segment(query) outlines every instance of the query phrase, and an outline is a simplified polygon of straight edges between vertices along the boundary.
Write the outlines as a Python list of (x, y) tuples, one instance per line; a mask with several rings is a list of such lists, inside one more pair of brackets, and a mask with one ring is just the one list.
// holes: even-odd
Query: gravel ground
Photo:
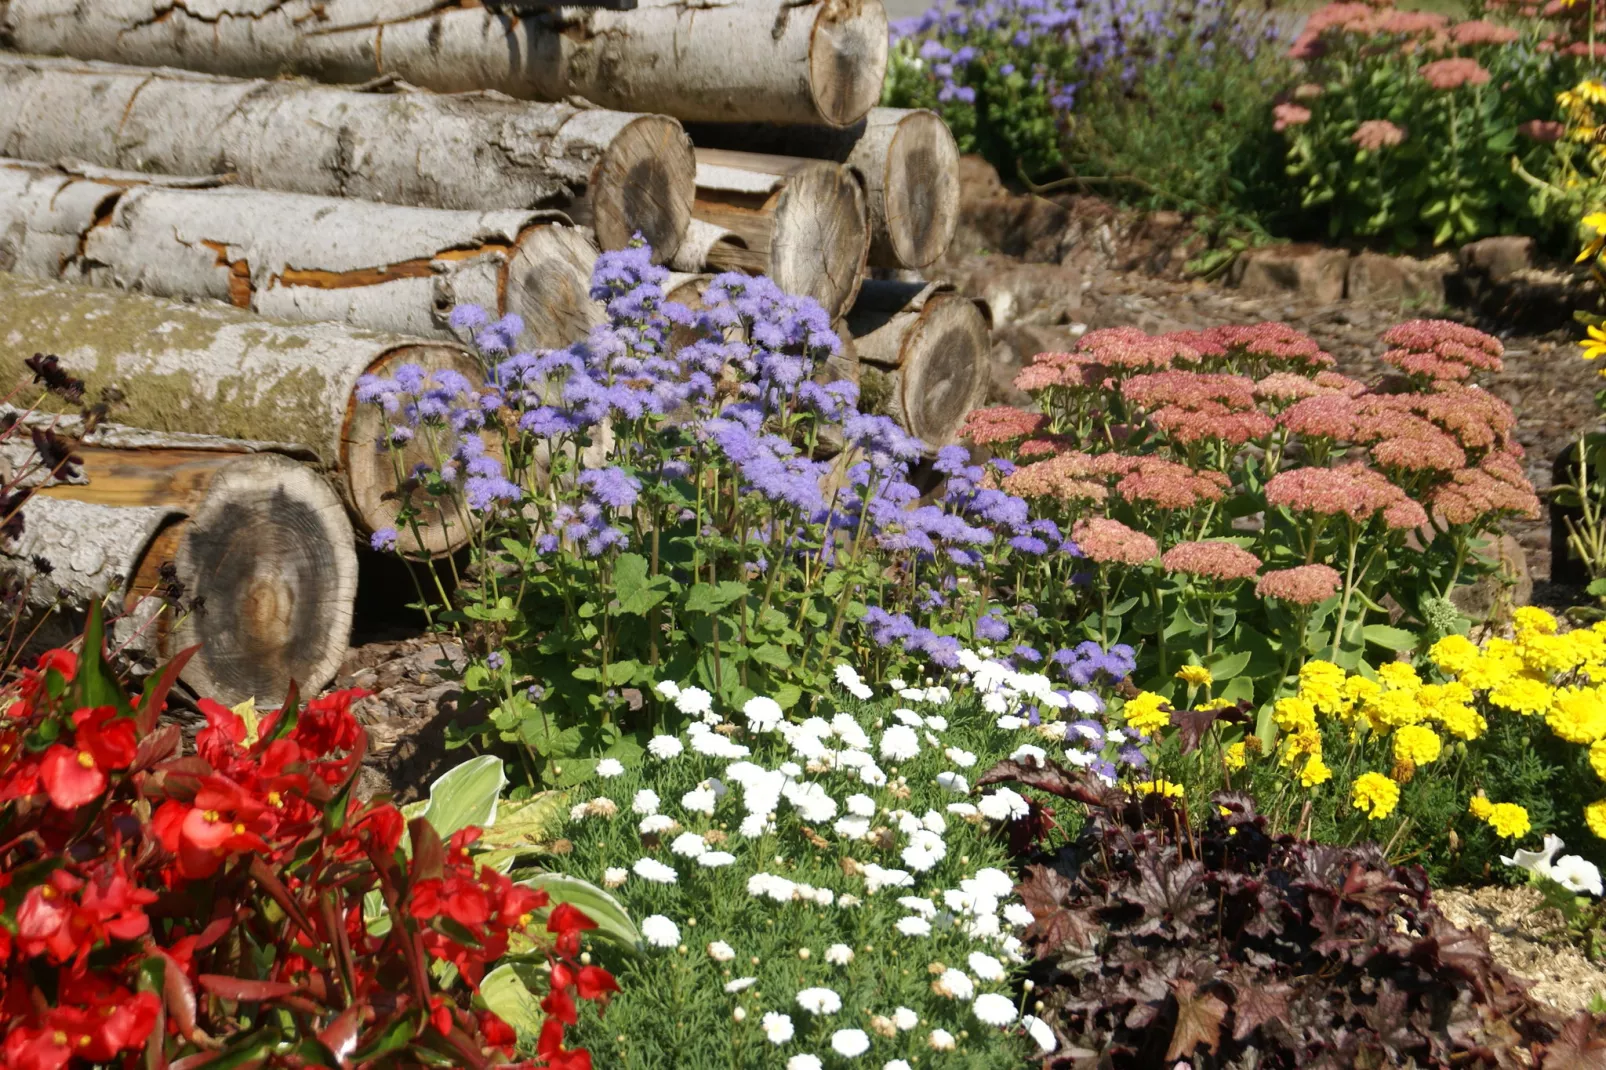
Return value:
[(1452, 923), (1467, 930), (1486, 929), (1492, 954), (1498, 963), (1533, 983), (1531, 991), (1536, 998), (1568, 1014), (1586, 1009), (1596, 997), (1606, 998), (1606, 965), (1590, 962), (1578, 948), (1568, 941), (1560, 914), (1540, 909), (1541, 895), (1532, 888), (1485, 887), (1474, 889), (1454, 888), (1434, 892), (1434, 902)]

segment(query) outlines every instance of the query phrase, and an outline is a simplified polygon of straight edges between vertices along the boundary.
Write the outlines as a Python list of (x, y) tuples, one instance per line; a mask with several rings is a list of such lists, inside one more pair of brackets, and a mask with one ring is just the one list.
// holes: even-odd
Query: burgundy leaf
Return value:
[(1545, 1046), (1542, 1060), (1539, 1064), (1540, 1070), (1606, 1070), (1606, 1038), (1602, 1034), (1602, 1017), (1579, 1011), (1563, 1025), (1555, 1041)]
[(1233, 1008), (1234, 1016), (1233, 1039), (1240, 1041), (1268, 1022), (1281, 1019), (1287, 1014), (1290, 996), (1293, 990), (1289, 985), (1281, 983), (1266, 983), (1261, 978), (1251, 981), (1247, 971), (1243, 971), (1242, 978), (1234, 977), (1231, 981), (1234, 995)]
[(245, 1002), (257, 1002), (268, 1001), (295, 993), (299, 986), (291, 983), (245, 979), (215, 974), (201, 974), (198, 979), (201, 988), (210, 994), (223, 999)]
[(1210, 1053), (1216, 1052), (1220, 1043), (1220, 1028), (1229, 1009), (1227, 1004), (1212, 994), (1198, 992), (1196, 984), (1190, 980), (1183, 979), (1172, 983), (1172, 994), (1177, 1004), (1177, 1018), (1165, 1059), (1169, 1061), (1191, 1055), (1200, 1044), (1204, 1044)]
[(1180, 743), (1180, 753), (1185, 755), (1200, 747), (1203, 738), (1215, 723), (1247, 723), (1250, 719), (1247, 702), (1236, 706), (1203, 710), (1172, 710), (1171, 723), (1177, 730), (1177, 737)]

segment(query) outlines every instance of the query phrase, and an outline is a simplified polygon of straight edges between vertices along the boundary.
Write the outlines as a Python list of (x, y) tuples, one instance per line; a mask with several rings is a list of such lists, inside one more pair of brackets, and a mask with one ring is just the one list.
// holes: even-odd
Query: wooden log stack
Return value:
[[(939, 262), (958, 224), (958, 146), (934, 112), (877, 108), (888, 58), (882, 0), (642, 0), (630, 11), (567, 7), (516, 13), (474, 0), (216, 0), (199, 6), (156, 0), (0, 0), (0, 304), (0, 334), (51, 354), (94, 395), (114, 398), (109, 425), (44, 392), (21, 350), (0, 350), (0, 389), (35, 407), (20, 417), (33, 432), (66, 435), (76, 458), (66, 469), (24, 476), (23, 536), (0, 543), (0, 571), (22, 580), (37, 609), (71, 616), (96, 599), (122, 610), (129, 647), (156, 655), (206, 639), (183, 679), (217, 698), (275, 700), (291, 678), (312, 689), (332, 679), (351, 623), (357, 550), (398, 516), (395, 465), (375, 443), (388, 428), (375, 408), (354, 402), (357, 377), (410, 363), (477, 377), (484, 367), (450, 313), (464, 303), (522, 320), (521, 349), (562, 348), (603, 321), (588, 284), (597, 254), (644, 239), (675, 273), (670, 297), (694, 303), (716, 273), (769, 274), (785, 291), (817, 299), (837, 325), (844, 352), (820, 374), (859, 382), (866, 407), (891, 415), (934, 449), (951, 442), (986, 380), (987, 325), (980, 309), (941, 283), (899, 282)], [(424, 558), (453, 552), (470, 534), (471, 518), (426, 512), (418, 532), (401, 531), (402, 550)], [(10, 439), (0, 422), (0, 461), (26, 470), (27, 439)], [(175, 584), (206, 609), (173, 610)]]

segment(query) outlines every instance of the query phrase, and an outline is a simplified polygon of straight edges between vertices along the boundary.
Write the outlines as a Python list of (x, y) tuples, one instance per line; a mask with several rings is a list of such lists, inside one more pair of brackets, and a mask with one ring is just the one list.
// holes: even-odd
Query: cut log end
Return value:
[(204, 596), (204, 605), (180, 620), (169, 641), (175, 650), (200, 642), (201, 648), (185, 668), (184, 679), (199, 692), (229, 705), (251, 697), (268, 704), (281, 701), (292, 679), (306, 692), (319, 689), (335, 677), (348, 645), (357, 578), (353, 531), (338, 495), (325, 480), (303, 465), (276, 455), (255, 453), (230, 464), (213, 478), (204, 500), (184, 524), (175, 561), (179, 578), (193, 595)]
[(650, 114), (634, 120), (611, 141), (594, 169), (591, 182), (592, 225), (599, 245), (606, 250), (625, 248), (638, 231), (653, 249), (656, 261), (663, 262), (674, 256), (691, 218), (696, 166), (690, 141), (676, 121)]
[(604, 321), (601, 305), (590, 298), (589, 287), (598, 250), (581, 229), (549, 225), (533, 228), (520, 237), (515, 254), (508, 263), (503, 288), (504, 311), (519, 315), (526, 326), (526, 342), (543, 349), (562, 348), (586, 337), (592, 327)]
[(889, 48), (888, 21), (881, 0), (827, 0), (816, 22), (809, 47), (810, 86), (816, 108), (824, 122), (839, 127), (855, 124), (879, 101), (887, 68)]
[(985, 319), (973, 302), (957, 295), (934, 295), (905, 344), (901, 373), (902, 406), (909, 431), (933, 448), (952, 443), (983, 387), (990, 348)]
[(942, 118), (929, 111), (911, 111), (900, 120), (885, 160), (885, 173), (882, 183), (884, 232), (877, 233), (870, 259), (883, 266), (927, 267), (947, 251), (957, 227), (960, 207), (959, 158), (957, 143)]
[[(347, 411), (340, 463), (347, 476), (345, 486), (360, 537), (387, 528), (396, 528), (402, 551), (421, 556), (435, 556), (453, 551), (465, 543), (473, 520), (450, 503), (440, 510), (435, 503), (452, 501), (429, 496), (422, 488), (412, 491), (412, 503), (419, 508), (416, 535), (412, 523), (397, 522), (402, 505), (397, 473), (407, 474), (417, 463), (438, 464), (435, 449), (449, 454), (454, 444), (437, 440), (432, 446), (421, 433), (395, 457), (385, 442), (391, 427), (377, 406), (360, 404), (353, 398)], [(393, 348), (367, 368), (369, 375), (391, 375), (401, 364), (415, 364), (428, 371), (451, 368), (475, 383), (481, 381), (483, 370), (474, 355), (451, 346), (413, 345)]]
[(774, 207), (774, 229), (770, 236), (769, 273), (778, 286), (787, 293), (815, 298), (833, 318), (841, 314), (852, 304), (861, 282), (870, 245), (863, 190), (845, 167), (822, 163), (807, 167), (788, 179)]

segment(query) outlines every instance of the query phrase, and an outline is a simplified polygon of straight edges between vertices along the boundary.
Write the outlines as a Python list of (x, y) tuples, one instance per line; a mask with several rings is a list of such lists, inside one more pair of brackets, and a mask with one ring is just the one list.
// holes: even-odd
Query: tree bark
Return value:
[(674, 119), (558, 104), (530, 104), (492, 93), (445, 95), (416, 92), (371, 92), (286, 81), (253, 81), (88, 62), (0, 56), (0, 153), (50, 163), (71, 159), (106, 167), (184, 175), (234, 172), (244, 186), (455, 210), (554, 208), (593, 228), (603, 248), (622, 248), (639, 229), (663, 259), (673, 256), (689, 219), (695, 169), (688, 141)]
[(816, 298), (834, 320), (853, 304), (863, 273), (870, 244), (863, 190), (849, 169), (835, 163), (721, 150), (698, 150), (696, 218), (740, 236), (747, 248), (715, 245), (708, 254), (707, 267), (717, 271), (734, 270), (769, 275), (784, 292)]
[(9, 46), (22, 51), (262, 77), (293, 73), (329, 82), (363, 83), (388, 74), (443, 93), (490, 88), (520, 99), (561, 101), (574, 94), (609, 108), (715, 121), (779, 122), (841, 126), (857, 122), (880, 97), (888, 53), (887, 18), (880, 0), (645, 0), (629, 13), (569, 8), (515, 17), (453, 0), (213, 0), (184, 4), (161, 0), (8, 0), (0, 27)]
[(693, 218), (679, 249), (668, 265), (674, 274), (698, 274), (706, 271), (711, 261), (730, 263), (740, 259), (748, 249), (745, 240), (733, 232), (715, 224)]
[(19, 274), (181, 299), (210, 298), (286, 321), (337, 321), (356, 327), (467, 342), (469, 333), (451, 328), (448, 313), (458, 304), (477, 304), (496, 315), (515, 312), (526, 322), (526, 343), (541, 348), (558, 348), (582, 338), (603, 315), (587, 292), (597, 250), (587, 234), (556, 213), (512, 211), (478, 213), (408, 207), (237, 187), (176, 188), (147, 184), (135, 172), (90, 179), (38, 164), (0, 160), (0, 265)]
[[(307, 691), (321, 689), (337, 672), (349, 638), (356, 583), (355, 538), (339, 497), (324, 480), (302, 464), (277, 454), (204, 450), (118, 450), (83, 448), (85, 482), (42, 487), (23, 507), (24, 533), (15, 546), (0, 551), (0, 567), (27, 580), (30, 606), (47, 612), (59, 590), (72, 614), (51, 631), (77, 630), (91, 602), (109, 600), (120, 617), (113, 629), (114, 642), (157, 660), (200, 642), (181, 677), (200, 694), (231, 705), (247, 698), (278, 703), (292, 679)], [(164, 564), (183, 587), (182, 610), (163, 604)]]
[(960, 195), (958, 146), (947, 126), (936, 113), (926, 110), (875, 108), (863, 119), (847, 128), (704, 123), (687, 126), (695, 145), (702, 148), (785, 154), (834, 161), (848, 166), (864, 183), (871, 236), (869, 265), (888, 268), (925, 268), (940, 258), (951, 243), (958, 224)]
[(985, 393), (990, 345), (985, 319), (976, 304), (942, 284), (867, 282), (847, 322), (854, 336), (861, 370), (861, 409), (885, 412), (934, 450), (954, 442), (966, 416)]
[[(201, 306), (0, 275), (0, 335), (26, 340), (28, 348), (58, 354), (65, 368), (84, 380), (92, 397), (114, 391), (116, 419), (146, 429), (298, 443), (311, 451), (345, 497), (361, 535), (394, 525), (399, 503), (386, 497), (397, 486), (391, 459), (375, 446), (389, 425), (376, 406), (355, 403), (356, 380), (365, 373), (387, 374), (403, 363), (458, 370), (473, 381), (482, 374), (480, 360), (462, 346), (356, 330), (335, 324), (283, 324), (222, 306)], [(10, 396), (31, 401), (41, 393), (19, 347), (0, 351), (0, 381)], [(459, 546), (468, 535), (468, 518), (428, 515), (423, 526), (423, 552), (438, 553)], [(415, 441), (404, 462), (406, 467), (426, 458), (423, 445)], [(404, 530), (403, 548), (418, 549)], [(51, 407), (56, 401), (46, 394), (40, 404)]]

